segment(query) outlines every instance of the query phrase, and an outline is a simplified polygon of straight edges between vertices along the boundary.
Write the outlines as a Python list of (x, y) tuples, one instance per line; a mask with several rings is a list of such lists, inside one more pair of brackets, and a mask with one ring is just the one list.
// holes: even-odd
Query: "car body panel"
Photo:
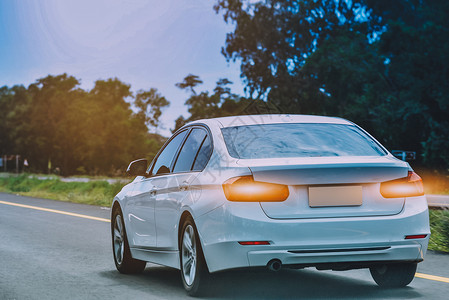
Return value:
[(154, 208), (155, 204), (155, 197), (152, 193), (153, 185), (151, 180), (140, 176), (139, 180), (135, 180), (132, 184), (131, 182), (132, 188), (131, 196), (127, 200), (123, 202), (124, 206), (125, 225), (128, 233), (128, 239), (132, 245), (150, 247), (156, 247), (156, 237), (155, 216), (155, 212)]

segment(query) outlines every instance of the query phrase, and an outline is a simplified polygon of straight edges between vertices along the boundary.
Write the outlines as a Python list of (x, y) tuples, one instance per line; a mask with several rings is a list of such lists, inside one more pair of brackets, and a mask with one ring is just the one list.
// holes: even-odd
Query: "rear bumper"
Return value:
[[(313, 266), (321, 264), (344, 263), (359, 263), (369, 265), (376, 262), (395, 261), (422, 261), (426, 253), (430, 232), (426, 197), (418, 197), (408, 198), (400, 214), (389, 216), (376, 216), (364, 217), (279, 220), (268, 218), (263, 212), (258, 203), (228, 203), (206, 214), (195, 220), (202, 244), (204, 253), (210, 272), (234, 268), (266, 266), (271, 259), (278, 259), (285, 265)], [(249, 246), (241, 246), (238, 241), (269, 241), (271, 245)], [(405, 235), (428, 234), (425, 239), (405, 240)]]
[(349, 263), (353, 263), (362, 262), (367, 264), (376, 262), (391, 261), (423, 261), (423, 256), (421, 252), (422, 246), (419, 244), (414, 244), (410, 245), (380, 246), (367, 247), (367, 245), (361, 245), (361, 247), (351, 248), (326, 249), (292, 250), (255, 251), (248, 252), (249, 266), (265, 266), (273, 258), (279, 259), (283, 265), (292, 265), (313, 266), (318, 264)]

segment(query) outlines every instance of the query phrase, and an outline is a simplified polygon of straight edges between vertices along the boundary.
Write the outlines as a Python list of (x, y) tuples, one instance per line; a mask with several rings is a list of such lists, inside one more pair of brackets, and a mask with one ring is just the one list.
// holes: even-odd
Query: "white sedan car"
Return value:
[(345, 270), (368, 267), (376, 283), (381, 286), (395, 287), (408, 285), (414, 277), (417, 263), (423, 261), (427, 249), (430, 233), (427, 204), (421, 179), (406, 162), (397, 159), (369, 134), (353, 123), (340, 118), (300, 115), (256, 115), (209, 119), (192, 122), (179, 129), (165, 144), (149, 166), (145, 158), (132, 162), (126, 172), (137, 177), (122, 189), (113, 200), (111, 220), (113, 250), (116, 267), (122, 273), (142, 273), (147, 261), (180, 269), (183, 284), (190, 296), (200, 293), (210, 273), (229, 269), (265, 266), (270, 269), (315, 267), (319, 269)]

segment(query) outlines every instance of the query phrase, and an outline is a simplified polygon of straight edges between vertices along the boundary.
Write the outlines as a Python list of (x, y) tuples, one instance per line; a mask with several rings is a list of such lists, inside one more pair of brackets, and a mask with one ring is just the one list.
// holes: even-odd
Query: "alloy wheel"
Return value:
[(186, 284), (189, 286), (193, 284), (195, 278), (197, 265), (197, 256), (196, 241), (194, 229), (191, 225), (187, 225), (184, 231), (182, 242), (182, 252), (181, 259), (183, 275)]
[(123, 224), (122, 220), (121, 215), (118, 214), (115, 219), (114, 230), (114, 241), (113, 246), (114, 244), (114, 250), (115, 258), (118, 264), (122, 264), (124, 253), (124, 235)]

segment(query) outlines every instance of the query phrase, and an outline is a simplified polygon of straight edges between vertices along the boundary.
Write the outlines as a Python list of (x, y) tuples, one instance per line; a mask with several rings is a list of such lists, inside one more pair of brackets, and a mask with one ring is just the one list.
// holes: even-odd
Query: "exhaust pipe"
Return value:
[(270, 271), (276, 272), (280, 270), (282, 268), (282, 264), (280, 260), (278, 259), (273, 259), (268, 262), (267, 267)]

